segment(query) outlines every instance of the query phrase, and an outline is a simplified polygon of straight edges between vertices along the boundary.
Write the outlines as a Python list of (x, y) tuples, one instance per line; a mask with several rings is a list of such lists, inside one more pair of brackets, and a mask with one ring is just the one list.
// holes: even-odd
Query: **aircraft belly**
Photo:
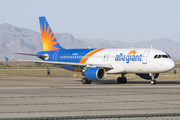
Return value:
[(139, 63), (135, 62), (133, 63), (125, 64), (124, 66), (126, 74), (127, 73), (149, 73), (153, 71), (152, 67), (148, 64), (142, 64), (141, 62)]

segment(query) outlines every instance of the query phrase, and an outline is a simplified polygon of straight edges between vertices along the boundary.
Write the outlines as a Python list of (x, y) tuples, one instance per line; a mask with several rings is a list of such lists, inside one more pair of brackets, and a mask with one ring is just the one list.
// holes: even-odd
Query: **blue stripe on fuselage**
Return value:
[(53, 51), (42, 51), (37, 53), (37, 55), (43, 55), (48, 54), (49, 56), (49, 58), (47, 59), (40, 58), (43, 60), (48, 61), (52, 61), (67, 62), (72, 62), (79, 63), (83, 56), (84, 56), (93, 50), (95, 49), (61, 49), (63, 50)]

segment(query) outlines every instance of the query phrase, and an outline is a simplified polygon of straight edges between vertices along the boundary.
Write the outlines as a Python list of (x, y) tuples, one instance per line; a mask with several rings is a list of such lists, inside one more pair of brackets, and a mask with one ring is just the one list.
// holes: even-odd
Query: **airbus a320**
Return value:
[(159, 77), (159, 73), (166, 72), (171, 70), (175, 67), (175, 63), (167, 53), (161, 50), (144, 48), (144, 49), (140, 48), (134, 49), (136, 48), (129, 48), (125, 49), (117, 48), (110, 49), (110, 48), (85, 49), (66, 49), (61, 46), (56, 39), (45, 17), (39, 17), (41, 34), (43, 47), (43, 51), (39, 52), (36, 54), (17, 53), (17, 54), (26, 55), (36, 56), (42, 60), (22, 60), (25, 61), (40, 63), (44, 63), (53, 64), (58, 67), (77, 72), (81, 72), (84, 77), (82, 79), (82, 84), (91, 84), (92, 81), (104, 80), (107, 74), (119, 74), (122, 76), (117, 78), (117, 83), (120, 84), (128, 82), (124, 75), (130, 73), (134, 73), (142, 78), (149, 80), (152, 85), (157, 84), (155, 79)]

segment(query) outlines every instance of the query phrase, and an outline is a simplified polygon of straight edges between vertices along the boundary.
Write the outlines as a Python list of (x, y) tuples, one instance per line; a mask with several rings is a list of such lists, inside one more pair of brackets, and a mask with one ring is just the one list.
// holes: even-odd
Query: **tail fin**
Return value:
[(64, 49), (64, 48), (60, 46), (60, 45), (56, 39), (53, 33), (53, 32), (50, 27), (45, 17), (39, 17), (40, 26), (42, 39), (43, 49), (45, 51), (52, 51), (57, 50)]

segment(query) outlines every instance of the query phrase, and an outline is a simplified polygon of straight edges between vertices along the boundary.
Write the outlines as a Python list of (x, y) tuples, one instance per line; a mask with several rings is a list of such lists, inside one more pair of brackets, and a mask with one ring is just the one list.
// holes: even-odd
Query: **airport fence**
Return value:
[(0, 118), (0, 120), (120, 120), (118, 119), (123, 120), (180, 120), (180, 113), (168, 113), (164, 114), (165, 113), (161, 114), (136, 114), (120, 115), (102, 115), (86, 116), (69, 116), (53, 117), (38, 117), (22, 118)]

